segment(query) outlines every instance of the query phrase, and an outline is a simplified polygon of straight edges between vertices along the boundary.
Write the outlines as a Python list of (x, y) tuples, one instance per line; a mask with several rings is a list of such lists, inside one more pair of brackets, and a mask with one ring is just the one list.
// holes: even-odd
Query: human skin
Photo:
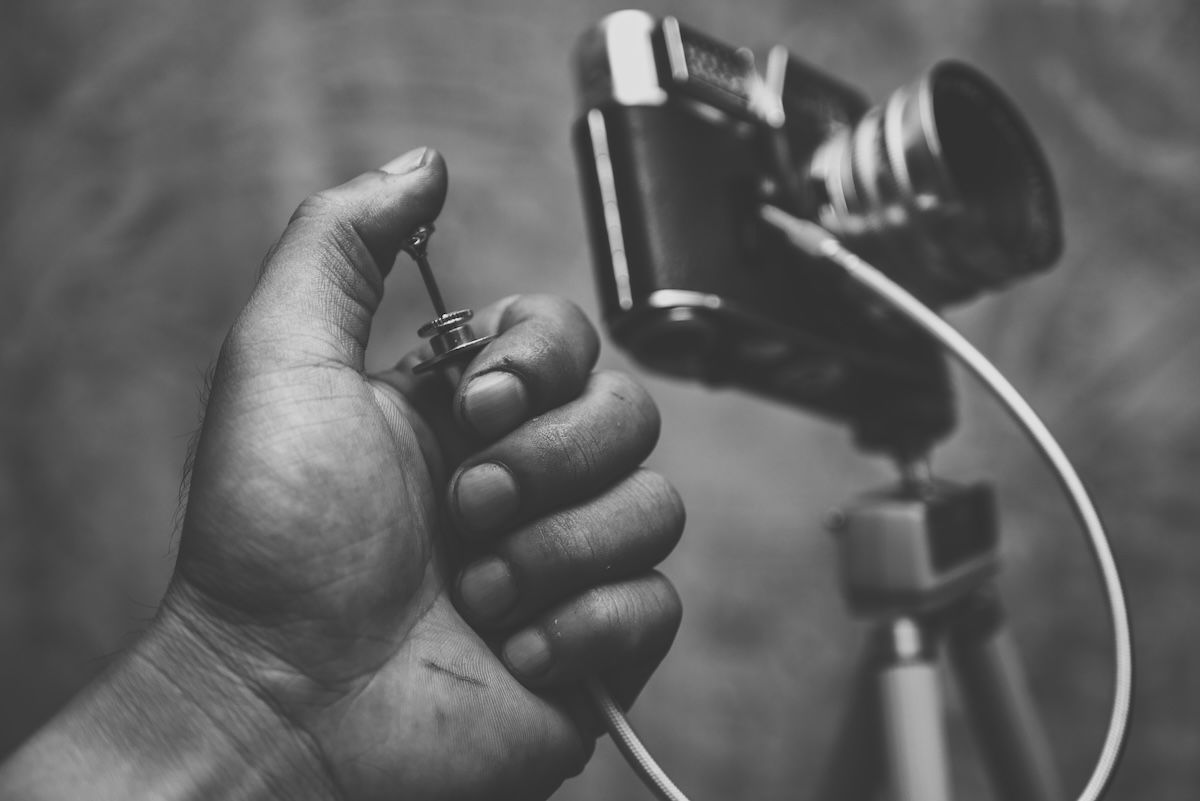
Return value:
[(421, 149), (304, 201), (266, 260), (260, 280), (221, 349), (196, 450), (175, 575), (150, 630), (0, 769), (0, 798), (246, 798), (423, 799), (544, 798), (587, 763), (598, 730), (577, 689), (585, 676), (598, 675), (628, 704), (663, 657), (680, 623), (680, 602), (669, 582), (653, 569), (679, 539), (685, 515), (669, 482), (640, 466), (658, 436), (658, 411), (641, 386), (622, 374), (592, 371), (599, 346), (595, 331), (574, 305), (549, 297), (511, 297), (480, 311), (477, 329), (497, 336), (469, 365), (456, 389), (438, 374), (415, 377), (410, 368), (429, 353), (413, 352), (390, 371), (368, 376), (362, 366), (371, 322), (397, 249), (417, 224), (435, 219), (447, 192), (447, 168), (438, 153)]

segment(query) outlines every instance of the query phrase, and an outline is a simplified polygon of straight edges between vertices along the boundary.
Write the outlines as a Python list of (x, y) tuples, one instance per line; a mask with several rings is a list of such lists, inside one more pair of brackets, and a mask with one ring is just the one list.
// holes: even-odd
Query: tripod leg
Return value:
[(1012, 801), (1061, 801), (1065, 798), (1045, 733), (1036, 714), (1015, 646), (1006, 628), (1003, 609), (993, 593), (977, 593), (964, 603), (964, 612), (952, 622), (948, 632), (950, 655), (994, 785), (1000, 797)]
[(890, 779), (895, 801), (950, 801), (949, 767), (944, 734), (940, 685), (937, 664), (932, 658), (930, 644), (925, 641), (925, 632), (912, 619), (899, 619), (892, 624), (892, 661), (880, 671), (880, 700), (885, 728)]
[(877, 679), (880, 649), (878, 643), (870, 641), (864, 647), (855, 670), (850, 702), (840, 726), (827, 767), (818, 788), (817, 799), (844, 801), (870, 801), (877, 797), (884, 784), (885, 765)]

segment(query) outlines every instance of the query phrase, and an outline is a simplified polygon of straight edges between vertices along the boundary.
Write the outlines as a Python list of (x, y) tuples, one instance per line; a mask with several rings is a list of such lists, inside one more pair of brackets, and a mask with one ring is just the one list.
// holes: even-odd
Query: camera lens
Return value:
[(998, 87), (976, 70), (959, 62), (943, 62), (866, 113), (854, 126), (840, 131), (818, 148), (808, 173), (818, 184), (823, 201), (818, 212), (820, 223), (927, 301), (938, 303), (960, 300), (1051, 265), (1061, 251), (1061, 223), (1052, 177), (1037, 141), (1017, 110)]

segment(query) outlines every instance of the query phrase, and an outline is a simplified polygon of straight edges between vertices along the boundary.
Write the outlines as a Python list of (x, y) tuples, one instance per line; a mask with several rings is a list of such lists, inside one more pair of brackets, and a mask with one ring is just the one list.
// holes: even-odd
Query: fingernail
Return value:
[(519, 503), (519, 490), (515, 479), (507, 469), (497, 463), (482, 463), (461, 473), (455, 486), (455, 501), (460, 519), (472, 530), (479, 531), (491, 529), (511, 518), (516, 513)]
[(528, 396), (523, 381), (512, 373), (500, 370), (480, 374), (470, 381), (462, 395), (461, 410), (463, 418), (479, 436), (490, 439), (498, 437), (512, 430), (523, 421), (528, 413)]
[(551, 662), (551, 655), (548, 643), (543, 635), (535, 629), (527, 629), (510, 638), (503, 650), (503, 658), (511, 670), (527, 678), (534, 678), (547, 671)]
[(474, 615), (482, 619), (491, 620), (499, 618), (511, 608), (517, 599), (517, 590), (513, 576), (507, 564), (499, 557), (488, 557), (470, 565), (463, 571), (459, 580), (459, 594), (462, 601)]
[(411, 172), (423, 166), (426, 162), (429, 151), (429, 147), (422, 147), (410, 151), (396, 158), (379, 168), (381, 171), (391, 174), (401, 174)]

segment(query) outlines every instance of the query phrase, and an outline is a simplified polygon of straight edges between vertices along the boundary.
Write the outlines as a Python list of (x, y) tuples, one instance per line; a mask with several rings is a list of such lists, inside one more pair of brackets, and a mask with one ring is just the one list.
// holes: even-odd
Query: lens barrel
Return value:
[(939, 63), (914, 82), (895, 91), (885, 102), (869, 110), (855, 125), (842, 128), (818, 148), (808, 169), (809, 185), (819, 198), (817, 214), (820, 223), (929, 303), (959, 302), (1025, 275), (1049, 268), (1062, 250), (1061, 220), (1052, 175), (1035, 137), (1014, 105), (996, 85), (969, 65), (950, 61)]

